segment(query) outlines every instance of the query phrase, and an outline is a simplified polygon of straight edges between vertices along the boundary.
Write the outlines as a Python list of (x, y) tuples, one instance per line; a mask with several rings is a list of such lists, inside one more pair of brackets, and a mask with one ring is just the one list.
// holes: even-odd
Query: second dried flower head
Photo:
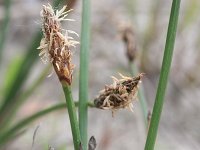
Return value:
[(106, 86), (105, 85), (105, 89), (101, 91), (99, 96), (94, 100), (94, 103), (97, 108), (104, 109), (108, 109), (113, 111), (117, 110), (121, 108), (128, 108), (132, 111), (133, 111), (133, 107), (132, 102), (137, 96), (138, 86), (141, 81), (141, 79), (143, 75), (143, 73), (142, 73), (135, 77), (127, 77), (120, 74), (120, 76), (123, 78), (119, 79), (112, 77), (114, 82), (113, 83), (112, 85)]

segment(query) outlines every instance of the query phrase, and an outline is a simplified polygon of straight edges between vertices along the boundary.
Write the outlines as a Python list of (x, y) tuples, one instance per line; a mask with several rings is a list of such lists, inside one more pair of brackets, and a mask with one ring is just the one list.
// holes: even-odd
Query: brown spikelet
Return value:
[[(68, 30), (63, 30), (61, 27), (61, 21), (67, 20), (71, 21), (73, 19), (65, 19), (68, 14), (70, 10), (66, 11), (66, 6), (65, 6), (60, 10), (54, 11), (51, 5), (49, 3), (47, 6), (43, 4), (43, 8), (41, 12), (42, 22), (42, 29), (44, 37), (42, 38), (39, 49), (40, 49), (40, 55), (42, 59), (45, 63), (48, 62), (52, 63), (54, 69), (60, 80), (60, 81), (65, 82), (70, 85), (71, 85), (72, 79), (72, 75), (74, 67), (74, 66), (71, 62), (72, 53), (70, 50), (71, 47), (75, 47), (75, 45), (79, 43), (73, 39), (73, 38), (67, 35), (70, 33), (76, 33), (72, 31)], [(65, 32), (65, 35), (62, 33)]]
[(101, 91), (99, 96), (94, 100), (94, 103), (97, 108), (104, 109), (108, 109), (113, 111), (117, 110), (121, 108), (129, 108), (132, 112), (132, 106), (133, 108), (132, 101), (132, 100), (136, 99), (137, 95), (138, 87), (139, 82), (140, 82), (143, 75), (143, 73), (142, 73), (135, 77), (127, 77), (120, 74), (120, 75), (122, 78), (123, 79), (118, 79), (114, 77), (112, 77), (114, 82), (112, 85), (106, 86), (104, 90)]
[(135, 34), (132, 27), (128, 24), (125, 24), (121, 26), (120, 29), (121, 33), (121, 37), (124, 43), (125, 43), (126, 49), (126, 55), (129, 61), (131, 62), (135, 60), (136, 54), (136, 45)]

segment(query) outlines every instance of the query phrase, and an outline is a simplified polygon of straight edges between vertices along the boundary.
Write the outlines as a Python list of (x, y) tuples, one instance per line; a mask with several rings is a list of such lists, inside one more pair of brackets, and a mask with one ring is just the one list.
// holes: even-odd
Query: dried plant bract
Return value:
[(112, 77), (113, 79), (113, 84), (108, 86), (105, 86), (105, 89), (101, 91), (100, 90), (100, 94), (94, 101), (94, 103), (97, 108), (103, 109), (107, 109), (112, 110), (112, 112), (121, 108), (129, 108), (132, 112), (133, 110), (132, 100), (136, 99), (137, 96), (138, 86), (141, 81), (141, 79), (143, 75), (143, 73), (142, 73), (135, 77), (127, 77), (120, 74), (120, 76), (123, 78), (119, 79)]
[(66, 19), (66, 18), (68, 14), (71, 10), (66, 11), (66, 6), (64, 6), (60, 11), (56, 10), (55, 12), (50, 4), (46, 5), (43, 5), (43, 8), (41, 12), (42, 24), (42, 29), (44, 37), (42, 39), (40, 44), (41, 45), (37, 48), (40, 49), (40, 55), (44, 63), (50, 62), (53, 66), (55, 71), (59, 78), (61, 82), (65, 82), (70, 85), (71, 85), (72, 79), (72, 75), (74, 67), (74, 66), (71, 62), (72, 53), (70, 49), (71, 47), (75, 47), (79, 42), (75, 41), (72, 37), (69, 36), (70, 33), (78, 35), (74, 32), (69, 30), (66, 30), (62, 29), (61, 25), (61, 21), (66, 21), (64, 20), (73, 21), (72, 19)]

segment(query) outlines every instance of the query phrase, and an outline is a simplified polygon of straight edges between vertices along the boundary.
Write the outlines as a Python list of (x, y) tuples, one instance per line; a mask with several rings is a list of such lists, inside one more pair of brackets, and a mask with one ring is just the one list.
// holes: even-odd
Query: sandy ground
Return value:
[[(142, 83), (144, 87), (149, 110), (151, 110), (154, 102), (165, 41), (166, 32), (170, 9), (171, 1), (162, 2), (156, 16), (156, 30), (152, 30), (153, 34), (149, 41), (148, 47), (143, 46), (146, 31), (150, 25), (152, 13), (151, 12), (153, 0), (135, 1), (137, 7), (133, 8), (133, 2), (126, 0), (92, 0), (91, 9), (91, 39), (90, 62), (89, 96), (92, 101), (98, 95), (98, 91), (102, 89), (104, 85), (112, 83), (110, 76), (118, 76), (118, 71), (129, 76), (128, 62), (125, 55), (123, 42), (121, 41), (118, 28), (121, 22), (131, 22), (133, 26), (136, 36), (138, 50), (144, 50), (146, 54), (143, 61), (138, 58), (137, 63), (144, 62), (140, 69), (146, 73)], [(200, 150), (200, 115), (200, 104), (198, 100), (200, 98), (199, 85), (200, 81), (198, 75), (200, 70), (199, 65), (199, 33), (200, 18), (198, 17), (188, 26), (178, 32), (174, 56), (170, 78), (166, 95), (166, 99), (160, 124), (156, 147), (157, 150)], [(132, 149), (143, 150), (146, 136), (146, 131), (143, 122), (139, 101), (134, 102), (134, 103), (134, 114), (127, 110), (118, 111), (113, 119), (110, 111), (105, 111), (94, 109), (89, 109), (89, 137), (94, 135), (98, 145), (97, 150), (127, 150)], [(11, 9), (12, 15), (5, 47), (3, 62), (5, 66), (1, 72), (5, 72), (5, 69), (14, 58), (23, 55), (33, 36), (36, 31), (40, 26), (40, 19), (39, 12), (43, 4), (45, 4), (49, 1), (35, 0), (14, 0)], [(57, 150), (72, 149), (72, 142), (68, 117), (65, 110), (49, 115), (40, 119), (27, 128), (27, 132), (9, 145), (8, 150), (24, 150), (31, 149), (32, 139), (35, 128), (39, 125), (35, 143), (34, 150), (48, 149), (48, 144)], [(62, 90), (54, 73), (50, 78), (46, 78), (44, 82), (32, 95), (19, 112), (16, 119), (22, 118), (26, 113), (26, 116), (32, 113), (58, 102), (64, 101)], [(70, 17), (77, 21), (70, 23), (65, 23), (64, 28), (76, 31), (80, 34), (81, 14), (81, 4), (79, 0), (76, 4)], [(75, 51), (73, 61), (76, 66), (74, 73), (73, 91), (74, 99), (78, 99), (78, 89), (79, 45)], [(45, 65), (39, 60), (33, 69), (32, 74), (27, 83), (28, 86), (38, 75)], [(189, 3), (188, 1), (182, 0), (180, 19), (180, 27), (185, 14), (185, 10)], [(0, 12), (3, 12), (3, 6), (1, 2), (0, 8)], [(3, 13), (0, 13), (0, 19), (2, 20)]]

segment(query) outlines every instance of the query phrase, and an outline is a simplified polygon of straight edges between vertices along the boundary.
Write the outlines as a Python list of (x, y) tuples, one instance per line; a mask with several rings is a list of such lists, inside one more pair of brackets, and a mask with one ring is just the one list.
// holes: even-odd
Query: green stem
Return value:
[(10, 124), (13, 118), (16, 114), (21, 105), (27, 100), (28, 100), (28, 98), (36, 89), (42, 82), (46, 77), (50, 69), (49, 65), (48, 67), (43, 70), (39, 76), (27, 90), (22, 93), (16, 101), (11, 104), (10, 105), (9, 107), (10, 109), (6, 111), (7, 115), (7, 116), (3, 122), (1, 123), (0, 128), (3, 129), (7, 128)]
[(5, 8), (5, 15), (4, 20), (3, 22), (1, 31), (0, 36), (0, 61), (2, 58), (2, 54), (5, 42), (6, 36), (6, 32), (7, 34), (9, 24), (10, 16), (10, 10), (11, 0), (4, 0)]
[(90, 36), (90, 0), (83, 0), (82, 3), (82, 20), (81, 37), (81, 41), (80, 60), (80, 68), (79, 87), (79, 125), (81, 137), (82, 144), (83, 150), (86, 150), (87, 148), (87, 131), (88, 113), (87, 103), (88, 97), (88, 72), (89, 54)]
[[(147, 121), (148, 113), (148, 109), (146, 99), (144, 94), (144, 90), (142, 85), (140, 85), (140, 88), (138, 90), (138, 96), (141, 108), (142, 114), (143, 114), (143, 118), (146, 128), (148, 128), (148, 119)], [(139, 74), (138, 69), (134, 62), (130, 62), (129, 66), (130, 64), (131, 75), (134, 76), (138, 74), (138, 72)]]
[[(0, 147), (4, 145), (2, 144), (6, 144), (6, 142), (10, 140), (23, 130), (25, 130), (23, 129), (37, 119), (44, 116), (49, 114), (49, 113), (63, 109), (66, 109), (66, 103), (60, 103), (40, 111), (22, 120), (18, 123), (9, 129), (3, 132), (3, 134), (0, 134)], [(90, 107), (94, 107), (94, 104), (90, 102), (88, 102), (88, 106)], [(78, 102), (75, 102), (75, 106), (79, 105), (78, 104)]]
[(68, 110), (69, 117), (70, 121), (72, 134), (73, 138), (74, 146), (75, 150), (80, 150), (81, 139), (80, 138), (80, 133), (79, 129), (78, 122), (76, 114), (76, 113), (75, 109), (76, 110), (74, 102), (72, 96), (71, 90), (69, 86), (68, 85), (64, 85), (63, 83), (63, 90), (65, 94), (66, 102)]
[(15, 125), (11, 128), (7, 130), (2, 134), (0, 134), (0, 146), (1, 146), (7, 142), (7, 141), (11, 139), (22, 129), (29, 124), (40, 117), (41, 117), (50, 113), (51, 112), (61, 109), (66, 108), (66, 103), (61, 103), (63, 104), (58, 104), (56, 105), (41, 111), (34, 114), (24, 119)]
[(153, 150), (154, 148), (156, 138), (161, 114), (164, 101), (164, 98), (167, 84), (169, 72), (171, 64), (174, 46), (175, 41), (176, 33), (177, 28), (179, 11), (180, 5), (180, 0), (173, 0), (171, 9), (171, 13), (169, 21), (168, 30), (166, 41), (165, 49), (164, 54), (161, 71), (156, 97), (153, 110), (152, 116), (148, 133), (145, 148), (145, 150)]

